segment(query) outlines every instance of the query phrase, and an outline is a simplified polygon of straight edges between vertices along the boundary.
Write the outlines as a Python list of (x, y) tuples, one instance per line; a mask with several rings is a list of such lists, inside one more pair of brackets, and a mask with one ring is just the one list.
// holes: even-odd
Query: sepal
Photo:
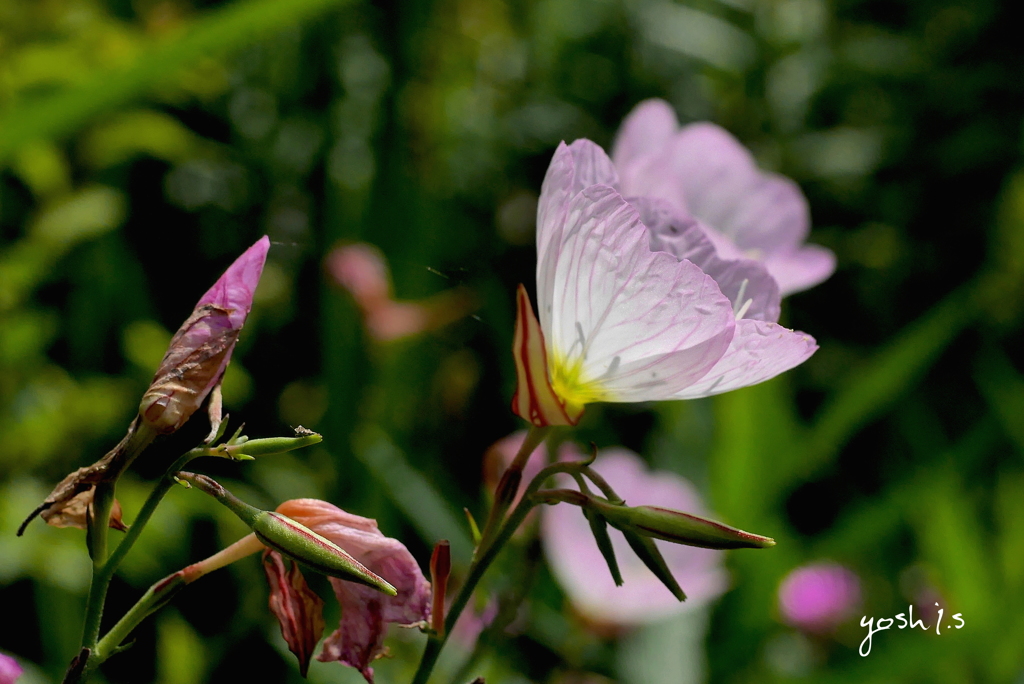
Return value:
[(605, 560), (616, 586), (622, 586), (623, 580), (615, 555), (613, 546), (607, 530), (607, 520), (590, 507), (582, 507), (583, 512), (589, 524), (598, 548)]
[(517, 290), (517, 313), (513, 344), (513, 355), (516, 367), (517, 387), (511, 403), (513, 412), (538, 427), (576, 425), (583, 412), (583, 406), (567, 406), (554, 390), (551, 383), (544, 334), (524, 286), (520, 284)]

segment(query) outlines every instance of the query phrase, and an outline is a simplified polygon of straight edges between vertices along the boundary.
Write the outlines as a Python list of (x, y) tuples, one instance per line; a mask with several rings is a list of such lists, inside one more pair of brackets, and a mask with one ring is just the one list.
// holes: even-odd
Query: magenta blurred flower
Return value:
[(702, 122), (680, 127), (673, 110), (665, 101), (653, 99), (640, 103), (625, 119), (616, 139), (612, 156), (626, 196), (656, 197), (668, 202), (681, 216), (693, 216), (700, 221), (722, 257), (728, 259), (744, 256), (762, 261), (779, 284), (783, 295), (807, 289), (827, 279), (835, 269), (835, 258), (832, 252), (820, 246), (804, 244), (810, 225), (808, 204), (798, 186), (787, 178), (759, 170), (752, 155), (727, 131), (711, 123)]
[(269, 246), (269, 238), (265, 235), (235, 260), (218, 280), (199, 300), (192, 314), (175, 334), (150, 386), (140, 403), (140, 415), (144, 422), (160, 434), (172, 433), (183, 425), (220, 381), (229, 362), (240, 331), (251, 308), (253, 296), (263, 270)]
[(302, 524), (340, 546), (371, 571), (382, 577), (395, 587), (398, 593), (393, 597), (361, 584), (329, 578), (342, 611), (339, 628), (326, 638), (319, 660), (323, 662), (337, 661), (358, 669), (368, 682), (373, 682), (372, 661), (384, 654), (383, 641), (389, 623), (408, 626), (424, 622), (430, 619), (431, 588), (413, 557), (402, 543), (381, 533), (374, 520), (350, 514), (329, 503), (314, 499), (297, 499), (282, 503), (276, 511)]
[(787, 624), (811, 632), (828, 632), (853, 615), (860, 603), (860, 583), (857, 575), (843, 566), (832, 562), (820, 562), (793, 569), (783, 580), (778, 589), (779, 608), (783, 619)]
[(14, 658), (0, 652), (0, 684), (14, 684), (24, 671)]
[(439, 328), (462, 318), (476, 307), (474, 299), (465, 288), (456, 288), (423, 300), (412, 302), (397, 301), (393, 297), (390, 275), (383, 255), (377, 248), (365, 243), (356, 243), (336, 248), (327, 256), (326, 267), (333, 280), (350, 293), (361, 313), (367, 333), (374, 339), (384, 342), (398, 339)]
[[(634, 626), (700, 607), (718, 597), (727, 588), (727, 575), (722, 566), (723, 553), (718, 551), (657, 541), (656, 543), (670, 570), (687, 594), (687, 600), (681, 603), (649, 569), (637, 558), (620, 532), (615, 529), (608, 529), (624, 582), (622, 586), (616, 586), (595, 541), (587, 520), (575, 506), (557, 505), (543, 511), (542, 536), (545, 553), (553, 573), (576, 609), (585, 617), (600, 624)], [(696, 488), (681, 476), (663, 471), (649, 471), (639, 456), (623, 447), (600, 450), (593, 467), (630, 505), (648, 504), (704, 515), (705, 509)], [(558, 476), (567, 486), (571, 486), (571, 477)]]
[(624, 200), (616, 170), (602, 148), (587, 140), (577, 140), (571, 145), (560, 144), (548, 169), (538, 206), (538, 246), (537, 290), (539, 322), (522, 287), (517, 300), (517, 327), (513, 347), (517, 370), (517, 392), (513, 402), (514, 412), (538, 426), (576, 424), (586, 404), (597, 401), (630, 402), (703, 397), (762, 382), (806, 360), (817, 348), (812, 338), (775, 324), (779, 313), (779, 287), (758, 260), (721, 258), (699, 225), (656, 196)]

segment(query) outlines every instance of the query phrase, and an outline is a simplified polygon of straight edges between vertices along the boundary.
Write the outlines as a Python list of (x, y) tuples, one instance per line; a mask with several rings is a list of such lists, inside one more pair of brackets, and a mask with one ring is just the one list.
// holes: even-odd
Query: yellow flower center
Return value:
[(566, 410), (575, 411), (581, 410), (584, 405), (590, 403), (609, 400), (610, 394), (600, 381), (586, 377), (583, 370), (583, 362), (581, 357), (571, 360), (554, 349), (551, 357), (550, 368), (552, 389), (565, 402)]

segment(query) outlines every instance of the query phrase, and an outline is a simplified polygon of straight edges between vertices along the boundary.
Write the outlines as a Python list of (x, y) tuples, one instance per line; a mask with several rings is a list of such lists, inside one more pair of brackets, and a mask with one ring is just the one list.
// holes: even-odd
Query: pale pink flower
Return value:
[(234, 261), (216, 282), (199, 300), (192, 314), (175, 334), (149, 388), (143, 398), (140, 407), (140, 416), (154, 431), (164, 434), (174, 432), (183, 425), (221, 380), (232, 355), (238, 336), (251, 308), (254, 293), (262, 273), (270, 243), (265, 235)]
[(585, 404), (597, 401), (630, 402), (703, 397), (762, 382), (806, 360), (818, 348), (810, 336), (778, 326), (779, 290), (761, 262), (749, 259), (727, 259), (720, 257), (698, 224), (658, 197), (623, 198), (617, 171), (601, 148), (588, 140), (577, 140), (571, 145), (560, 144), (548, 169), (538, 206), (537, 239), (537, 291), (539, 322), (522, 288), (517, 301), (517, 327), (513, 350), (517, 365), (517, 389), (513, 411), (538, 426), (576, 424)]
[(662, 100), (652, 99), (639, 104), (625, 119), (615, 141), (612, 157), (621, 179), (624, 195), (655, 197), (665, 200), (682, 216), (691, 216), (699, 220), (721, 256), (728, 259), (744, 256), (761, 260), (779, 284), (783, 295), (807, 289), (827, 279), (835, 269), (835, 257), (831, 251), (819, 246), (804, 244), (810, 229), (809, 204), (797, 185), (787, 178), (759, 170), (751, 153), (728, 132), (712, 123), (700, 122), (680, 127), (672, 108)]
[(362, 315), (366, 331), (373, 338), (382, 342), (392, 341), (442, 327), (464, 317), (476, 307), (476, 302), (467, 289), (458, 287), (428, 298), (414, 302), (398, 301), (393, 298), (390, 274), (382, 253), (377, 248), (365, 243), (357, 243), (335, 248), (327, 257), (326, 267), (333, 280), (350, 293)]
[(809, 632), (828, 632), (852, 616), (860, 604), (860, 583), (857, 575), (843, 566), (833, 562), (819, 562), (793, 569), (781, 582), (778, 592), (779, 609), (784, 621), (788, 624)]
[[(729, 579), (722, 566), (723, 552), (659, 541), (655, 542), (671, 572), (687, 595), (687, 600), (681, 603), (634, 553), (621, 533), (612, 527), (608, 530), (624, 582), (622, 586), (616, 585), (594, 540), (589, 523), (576, 506), (560, 504), (544, 508), (541, 526), (544, 551), (553, 573), (577, 611), (594, 622), (627, 627), (654, 621), (707, 604), (725, 591)], [(600, 449), (592, 468), (602, 476), (629, 505), (652, 505), (704, 515), (705, 509), (696, 488), (681, 476), (665, 471), (651, 471), (635, 453), (623, 448)], [(563, 475), (557, 477), (564, 486), (572, 486), (572, 479)]]
[(0, 684), (14, 684), (23, 673), (23, 669), (13, 657), (0, 653)]
[(388, 581), (398, 591), (394, 598), (367, 586), (333, 578), (329, 578), (342, 611), (339, 628), (326, 638), (318, 660), (325, 662), (337, 661), (358, 669), (369, 682), (373, 682), (372, 661), (384, 654), (383, 640), (390, 623), (408, 626), (424, 622), (430, 619), (431, 588), (415, 560), (402, 543), (381, 533), (374, 520), (348, 513), (327, 502), (314, 499), (298, 499), (285, 502), (276, 508), (278, 512), (296, 521), (340, 546), (368, 569)]

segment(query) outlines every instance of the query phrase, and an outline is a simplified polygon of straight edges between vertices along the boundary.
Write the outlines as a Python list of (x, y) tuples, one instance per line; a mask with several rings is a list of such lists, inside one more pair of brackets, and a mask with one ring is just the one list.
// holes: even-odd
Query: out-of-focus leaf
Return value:
[(0, 119), (0, 163), (14, 150), (28, 142), (67, 135), (98, 114), (139, 97), (196, 63), (247, 44), (267, 34), (301, 22), (332, 8), (345, 4), (348, 0), (246, 0), (210, 12), (172, 39), (158, 43), (140, 55), (128, 68), (98, 72), (77, 86), (18, 105)]
[(38, 197), (45, 197), (67, 191), (70, 186), (70, 170), (67, 159), (61, 150), (54, 144), (40, 141), (19, 148), (14, 161), (14, 167), (17, 174)]
[(122, 350), (126, 358), (136, 365), (145, 374), (152, 374), (160, 363), (171, 339), (171, 335), (165, 328), (155, 321), (140, 320), (133, 322), (125, 327), (122, 336)]
[(994, 415), (998, 418), (1003, 429), (1017, 446), (1019, 451), (1024, 455), (1024, 380), (1002, 352), (996, 349), (989, 348), (978, 357), (975, 378), (976, 383)]
[(455, 513), (452, 507), (426, 479), (408, 463), (407, 459), (383, 431), (369, 426), (354, 438), (354, 453), (372, 474), (394, 503), (429, 545), (440, 539), (449, 539), (453, 558), (469, 558), (473, 548), (460, 516)]
[(81, 241), (94, 238), (117, 227), (123, 219), (125, 210), (125, 198), (121, 192), (112, 188), (101, 186), (93, 186), (79, 191), (44, 208), (31, 227), (29, 234), (31, 238), (49, 246), (58, 253), (67, 249)]
[(119, 114), (99, 124), (86, 133), (79, 146), (84, 161), (94, 168), (101, 169), (116, 165), (137, 155), (147, 155), (173, 163), (195, 156), (199, 151), (210, 145), (186, 127), (177, 119), (164, 113), (148, 110), (137, 110)]
[(785, 475), (798, 466), (802, 457), (797, 440), (797, 426), (791, 400), (787, 395), (785, 377), (755, 386), (717, 396), (714, 400), (716, 427), (710, 469), (712, 498), (715, 511), (729, 523), (741, 526), (760, 524), (765, 513), (786, 483)]
[(158, 655), (157, 659), (158, 673), (157, 684), (193, 684), (204, 680), (207, 656), (204, 641), (188, 622), (183, 619), (175, 612), (165, 611), (158, 622)]
[(963, 490), (958, 474), (950, 468), (940, 468), (921, 480), (904, 502), (906, 513), (918, 534), (924, 558), (933, 564), (942, 578), (951, 605), (968, 616), (978, 628), (990, 628), (997, 597), (994, 572), (996, 568), (990, 563), (984, 530), (973, 502)]
[(1002, 473), (996, 487), (995, 511), (999, 534), (997, 538), (999, 543), (998, 551), (1003, 581), (1007, 589), (1019, 595), (1024, 588), (1024, 472)]
[(794, 475), (808, 477), (831, 458), (858, 429), (881, 413), (916, 381), (966, 325), (972, 321), (977, 312), (976, 299), (977, 285), (970, 283), (954, 291), (916, 321), (912, 323), (861, 367), (851, 372), (849, 382), (826, 403), (808, 434), (805, 459)]

